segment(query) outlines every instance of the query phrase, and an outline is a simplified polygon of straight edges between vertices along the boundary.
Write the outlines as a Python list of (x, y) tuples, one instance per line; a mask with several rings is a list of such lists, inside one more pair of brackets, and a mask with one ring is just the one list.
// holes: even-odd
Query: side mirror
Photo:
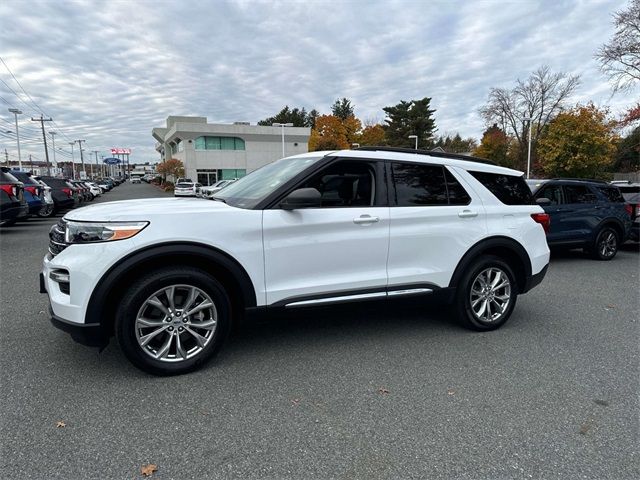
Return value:
[(291, 210), (303, 208), (319, 208), (321, 205), (321, 194), (316, 188), (302, 188), (293, 191), (286, 197), (282, 201), (279, 206), (285, 210)]
[(536, 199), (536, 203), (541, 206), (547, 206), (551, 205), (551, 201), (550, 199), (545, 197), (541, 197)]

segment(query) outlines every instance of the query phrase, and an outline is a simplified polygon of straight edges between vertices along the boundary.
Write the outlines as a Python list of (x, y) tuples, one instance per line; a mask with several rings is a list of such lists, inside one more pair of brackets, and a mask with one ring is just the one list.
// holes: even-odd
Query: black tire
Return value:
[[(515, 307), (518, 291), (517, 283), (511, 267), (501, 258), (490, 255), (484, 255), (476, 260), (468, 267), (457, 286), (453, 309), (459, 322), (465, 327), (477, 331), (487, 331), (496, 329), (504, 325), (510, 317)], [(493, 298), (507, 297), (508, 301), (500, 315), (489, 320), (480, 318), (472, 309), (471, 291), (479, 276), (490, 269), (501, 272), (508, 281), (508, 295), (506, 287), (499, 289)], [(487, 300), (488, 307), (496, 309), (497, 300)], [(480, 310), (481, 304), (486, 300), (479, 299)], [(486, 312), (491, 312), (484, 307)]]
[[(156, 375), (175, 375), (187, 373), (198, 369), (215, 355), (228, 335), (231, 325), (231, 310), (229, 298), (223, 287), (214, 277), (199, 269), (188, 267), (168, 267), (156, 271), (135, 281), (122, 299), (116, 316), (115, 335), (125, 355), (135, 366), (144, 371)], [(164, 361), (152, 357), (152, 346), (142, 347), (138, 341), (138, 334), (142, 335), (147, 330), (139, 330), (136, 319), (146, 301), (158, 291), (174, 285), (194, 287), (208, 295), (214, 304), (216, 324), (208, 342), (200, 351), (185, 359), (179, 359), (175, 341), (169, 340), (171, 334), (167, 331), (163, 331), (158, 335), (158, 342), (166, 338), (168, 343), (173, 346), (173, 355), (170, 347)], [(173, 333), (185, 341), (186, 332), (177, 335), (177, 325)], [(173, 325), (165, 314), (161, 322), (167, 321), (169, 325)], [(173, 322), (177, 322), (180, 313), (176, 313)], [(187, 334), (186, 343), (193, 336)], [(169, 298), (163, 297), (162, 304)], [(192, 347), (197, 348), (194, 339)], [(173, 330), (173, 326), (167, 328)]]
[(53, 216), (55, 212), (55, 209), (53, 204), (48, 204), (41, 208), (41, 210), (37, 213), (38, 217), (44, 218), (48, 218)]
[(614, 228), (605, 226), (598, 233), (591, 247), (588, 249), (588, 253), (596, 260), (607, 261), (611, 260), (616, 256), (619, 245), (619, 238), (618, 234)]

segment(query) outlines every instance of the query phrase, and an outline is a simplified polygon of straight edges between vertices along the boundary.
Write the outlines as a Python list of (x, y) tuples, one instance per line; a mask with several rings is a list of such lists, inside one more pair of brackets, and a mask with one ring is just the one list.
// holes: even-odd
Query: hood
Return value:
[(108, 202), (76, 209), (66, 214), (65, 218), (69, 220), (98, 222), (103, 221), (144, 221), (159, 215), (180, 215), (196, 213), (204, 213), (233, 208), (221, 202), (194, 198), (153, 198), (151, 199), (142, 199)]

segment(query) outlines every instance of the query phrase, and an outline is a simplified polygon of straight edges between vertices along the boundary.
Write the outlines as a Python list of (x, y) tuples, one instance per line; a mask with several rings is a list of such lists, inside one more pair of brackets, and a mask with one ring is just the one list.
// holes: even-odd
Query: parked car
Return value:
[(89, 201), (93, 200), (93, 196), (92, 196), (88, 187), (81, 181), (75, 180), (71, 180), (70, 182), (78, 191), (81, 199), (81, 203), (85, 203)]
[(31, 174), (23, 171), (11, 170), (11, 174), (19, 181), (22, 182), (24, 189), (24, 197), (27, 202), (29, 215), (37, 216), (45, 204), (43, 196), (43, 188), (36, 180), (32, 178)]
[(202, 187), (201, 190), (201, 196), (204, 198), (213, 199), (216, 193), (220, 191), (223, 188), (231, 184), (238, 179), (229, 179), (227, 180), (221, 180), (217, 182), (210, 186)]
[(631, 208), (631, 214), (633, 222), (630, 232), (629, 239), (636, 242), (640, 241), (640, 183), (636, 182), (630, 182), (610, 182), (617, 186), (624, 198)]
[(109, 179), (97, 179), (95, 182), (101, 189), (103, 193), (109, 191), (113, 189), (115, 185), (113, 181)]
[(55, 215), (55, 203), (53, 198), (52, 191), (51, 187), (47, 186), (43, 181), (38, 179), (37, 177), (33, 177), (41, 186), (43, 190), (43, 194), (44, 204), (38, 215), (40, 217), (46, 218)]
[(25, 199), (23, 184), (14, 176), (10, 173), (10, 169), (4, 167), (0, 167), (0, 226), (4, 227), (12, 225), (17, 221), (28, 217), (28, 205)]
[(42, 176), (37, 178), (42, 181), (51, 188), (51, 193), (54, 203), (54, 211), (58, 212), (73, 208), (75, 206), (79, 205), (80, 201), (78, 192), (71, 183), (64, 179), (54, 177)]
[(134, 184), (140, 184), (142, 183), (140, 177), (134, 177), (131, 179), (131, 183)]
[(83, 181), (85, 182), (81, 182), (89, 189), (90, 194), (92, 195), (92, 199), (94, 199), (102, 194), (102, 190), (96, 183), (88, 181)]
[(187, 178), (181, 177), (177, 179), (176, 184), (181, 183), (196, 183), (189, 178)]
[(344, 302), (438, 295), (447, 300), (458, 319), (468, 328), (481, 331), (497, 329), (511, 317), (518, 297), (541, 282), (548, 268), (549, 254), (545, 233), (549, 226), (549, 216), (536, 204), (520, 172), (459, 155), (422, 151), (371, 147), (337, 152), (314, 152), (278, 160), (255, 171), (217, 193), (215, 202), (173, 198), (106, 203), (68, 213), (51, 232), (50, 253), (44, 257), (40, 291), (48, 293), (54, 324), (82, 343), (104, 346), (114, 334), (128, 359), (141, 369), (156, 374), (179, 374), (198, 368), (219, 349), (233, 323), (252, 312)]
[(628, 238), (631, 226), (631, 210), (617, 187), (598, 180), (572, 179), (559, 179), (547, 180), (532, 194), (550, 216), (551, 225), (547, 240), (550, 246), (557, 247), (582, 248), (597, 260), (610, 260), (614, 258), (620, 245)]
[(203, 185), (191, 182), (180, 182), (175, 184), (174, 189), (174, 196), (179, 197), (177, 196), (188, 197), (192, 197), (196, 196), (196, 190)]

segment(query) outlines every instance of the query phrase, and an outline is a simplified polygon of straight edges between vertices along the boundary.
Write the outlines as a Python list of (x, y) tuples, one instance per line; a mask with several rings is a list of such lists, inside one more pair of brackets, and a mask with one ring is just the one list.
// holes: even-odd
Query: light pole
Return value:
[(70, 147), (71, 146), (72, 166), (72, 177), (75, 181), (76, 178), (75, 173), (75, 168), (74, 149), (75, 141), (73, 142), (69, 142)]
[(408, 138), (411, 139), (415, 139), (415, 150), (419, 149), (418, 148), (418, 136), (416, 135), (409, 135)]
[(287, 127), (293, 127), (293, 123), (273, 123), (272, 126), (275, 127), (281, 127), (282, 139), (282, 156), (284, 159), (285, 155), (285, 139), (284, 128)]
[(94, 150), (93, 152), (95, 155), (96, 167), (96, 171), (99, 175), (100, 174), (100, 170), (98, 160), (98, 155), (99, 151)]
[(76, 140), (76, 143), (78, 143), (80, 152), (81, 162), (82, 166), (82, 170), (84, 173), (85, 178), (86, 176), (86, 171), (84, 162), (83, 153), (82, 142), (85, 142), (86, 144), (86, 140)]
[(527, 117), (522, 119), (524, 120), (522, 121), (528, 121), (529, 123), (528, 147), (527, 166), (527, 173), (526, 178), (529, 179), (530, 177), (530, 173), (531, 151), (531, 141), (532, 127), (532, 123), (533, 117)]
[(49, 133), (50, 133), (52, 139), (53, 159), (55, 167), (57, 168), (56, 154), (55, 145), (55, 135), (58, 133), (54, 131), (50, 131)]
[(11, 108), (7, 110), (9, 111), (9, 112), (14, 114), (15, 120), (16, 133), (17, 147), (18, 153), (19, 169), (22, 170), (21, 155), (19, 136), (18, 121), (18, 115), (23, 113), (20, 109)]

